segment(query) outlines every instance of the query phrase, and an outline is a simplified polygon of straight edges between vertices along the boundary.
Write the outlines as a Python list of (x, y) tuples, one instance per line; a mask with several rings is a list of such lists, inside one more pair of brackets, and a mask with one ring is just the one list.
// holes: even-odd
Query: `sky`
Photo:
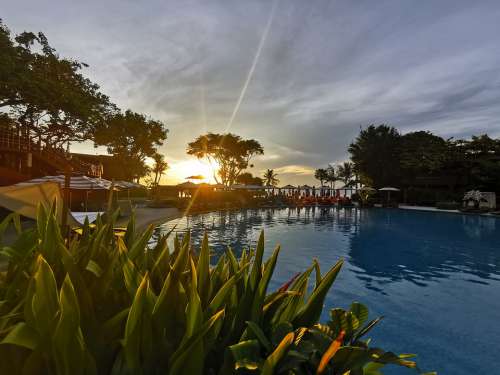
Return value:
[[(500, 1), (420, 0), (343, 0), (177, 0), (105, 0), (70, 1), (66, 0), (19, 0), (2, 3), (0, 17), (14, 33), (42, 30), (61, 56), (75, 58), (90, 65), (84, 71), (118, 106), (146, 114), (165, 123), (170, 137), (161, 149), (171, 166), (162, 183), (176, 183), (207, 168), (185, 153), (187, 143), (202, 133), (228, 131), (260, 141), (266, 154), (256, 158), (251, 172), (260, 176), (266, 168), (275, 169), (282, 184), (314, 184), (314, 169), (349, 159), (347, 147), (365, 125), (385, 123), (394, 126), (403, 133), (418, 130), (428, 130), (445, 137), (466, 137), (484, 133), (500, 138)], [(97, 153), (90, 144), (72, 146), (75, 151)]]

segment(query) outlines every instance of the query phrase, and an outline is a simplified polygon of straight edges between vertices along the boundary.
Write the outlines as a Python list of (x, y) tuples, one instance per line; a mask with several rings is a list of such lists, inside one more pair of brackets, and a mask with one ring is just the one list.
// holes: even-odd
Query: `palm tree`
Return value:
[(343, 181), (346, 186), (353, 182), (352, 181), (354, 176), (354, 167), (352, 162), (344, 162), (343, 164), (339, 165), (337, 172), (338, 177)]
[(328, 181), (328, 174), (327, 169), (321, 168), (315, 170), (315, 174), (314, 175), (316, 179), (320, 181), (321, 185), (322, 186), (323, 186), (325, 181)]
[(327, 178), (326, 181), (330, 183), (330, 186), (333, 190), (335, 182), (339, 180), (339, 178), (335, 169), (335, 166), (330, 164), (329, 164), (326, 170), (327, 174)]
[(168, 168), (168, 164), (164, 159), (164, 155), (157, 153), (153, 156), (154, 164), (151, 170), (154, 173), (153, 186), (158, 186), (161, 178), (162, 176)]
[(277, 174), (275, 173), (273, 169), (267, 169), (263, 176), (265, 183), (265, 185), (270, 186), (277, 186), (278, 182), (279, 184), (279, 179), (277, 178)]

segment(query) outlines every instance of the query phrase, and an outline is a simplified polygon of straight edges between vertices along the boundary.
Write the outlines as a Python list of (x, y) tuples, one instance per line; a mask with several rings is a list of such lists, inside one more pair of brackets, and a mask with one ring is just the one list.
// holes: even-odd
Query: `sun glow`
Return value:
[(218, 167), (210, 165), (208, 162), (196, 159), (191, 160), (179, 161), (170, 163), (170, 167), (167, 172), (162, 181), (162, 183), (175, 184), (185, 182), (187, 181), (187, 177), (191, 176), (200, 175), (204, 177), (203, 179), (190, 180), (195, 183), (217, 183), (213, 177), (214, 171)]

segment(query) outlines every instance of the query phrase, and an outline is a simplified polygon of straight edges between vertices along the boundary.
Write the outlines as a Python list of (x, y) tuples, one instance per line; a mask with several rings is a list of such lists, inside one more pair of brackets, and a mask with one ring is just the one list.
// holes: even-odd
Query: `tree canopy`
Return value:
[(375, 187), (398, 185), (400, 176), (399, 171), (400, 136), (399, 132), (394, 128), (387, 125), (371, 125), (363, 129), (353, 143), (349, 146), (348, 150), (351, 155), (351, 159), (360, 175), (371, 180)]
[(257, 185), (262, 186), (264, 183), (263, 179), (259, 177), (255, 176), (248, 172), (243, 172), (237, 177), (236, 182), (236, 183), (246, 185)]
[(250, 162), (255, 155), (262, 155), (264, 152), (263, 148), (258, 141), (251, 139), (246, 140), (237, 135), (230, 133), (224, 134), (208, 133), (199, 137), (187, 145), (187, 153), (200, 159), (205, 158), (212, 166), (214, 170), (214, 180), (227, 186), (234, 184), (241, 173), (248, 168), (253, 166)]
[(318, 180), (320, 181), (321, 186), (323, 186), (324, 182), (328, 181), (328, 173), (327, 169), (323, 168), (319, 168), (315, 170), (314, 177)]
[(371, 125), (361, 132), (349, 148), (355, 171), (360, 174), (361, 180), (379, 188), (383, 186), (411, 187), (419, 180), (428, 181), (433, 180), (442, 180), (441, 185), (449, 185), (449, 189), (455, 189), (459, 184), (462, 190), (471, 189), (480, 189), (484, 191), (500, 191), (500, 140), (491, 138), (487, 135), (472, 136), (470, 140), (458, 139), (444, 139), (427, 131), (417, 131), (401, 135), (395, 128), (385, 125), (375, 126)]
[(0, 108), (5, 109), (34, 137), (48, 146), (61, 147), (63, 143), (90, 139), (96, 126), (104, 121), (107, 116), (117, 110), (106, 95), (102, 94), (98, 85), (83, 76), (80, 71), (87, 65), (71, 59), (61, 58), (51, 46), (43, 33), (24, 32), (12, 38), (8, 29), (4, 24), (0, 22)]
[(109, 153), (113, 155), (123, 167), (130, 180), (147, 175), (148, 169), (144, 159), (157, 156), (157, 148), (166, 140), (167, 131), (162, 123), (130, 110), (123, 112), (104, 94), (100, 91), (100, 87), (82, 74), (87, 65), (81, 62), (59, 56), (43, 33), (24, 32), (13, 37), (9, 29), (0, 21), (0, 112), (9, 117), (26, 137), (37, 143), (42, 147), (63, 150), (71, 142), (94, 141), (95, 145), (105, 145)]
[(145, 161), (147, 157), (153, 158), (157, 157), (157, 147), (161, 146), (166, 139), (168, 131), (161, 122), (148, 118), (144, 115), (127, 110), (123, 113), (117, 113), (110, 118), (95, 129), (94, 138), (95, 144), (106, 146), (108, 153), (112, 154), (123, 167), (126, 172), (129, 179), (137, 179), (144, 176), (149, 172)]

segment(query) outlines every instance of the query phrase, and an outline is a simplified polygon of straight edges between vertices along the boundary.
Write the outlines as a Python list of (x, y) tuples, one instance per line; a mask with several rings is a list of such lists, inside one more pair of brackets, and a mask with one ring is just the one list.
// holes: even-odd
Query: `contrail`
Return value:
[(204, 70), (203, 72), (204, 67), (202, 66), (200, 70), (199, 78), (200, 80), (200, 99), (201, 105), (200, 109), (201, 115), (201, 121), (203, 126), (203, 130), (202, 134), (205, 134), (207, 130), (207, 126), (206, 107), (206, 97), (205, 93), (204, 74)]
[(279, 0), (274, 0), (272, 8), (268, 20), (259, 44), (250, 69), (247, 76), (236, 104), (231, 116), (225, 129), (225, 134), (230, 129), (237, 114), (240, 106), (245, 95), (249, 84), (251, 80), (262, 50), (268, 35), (274, 16)]

